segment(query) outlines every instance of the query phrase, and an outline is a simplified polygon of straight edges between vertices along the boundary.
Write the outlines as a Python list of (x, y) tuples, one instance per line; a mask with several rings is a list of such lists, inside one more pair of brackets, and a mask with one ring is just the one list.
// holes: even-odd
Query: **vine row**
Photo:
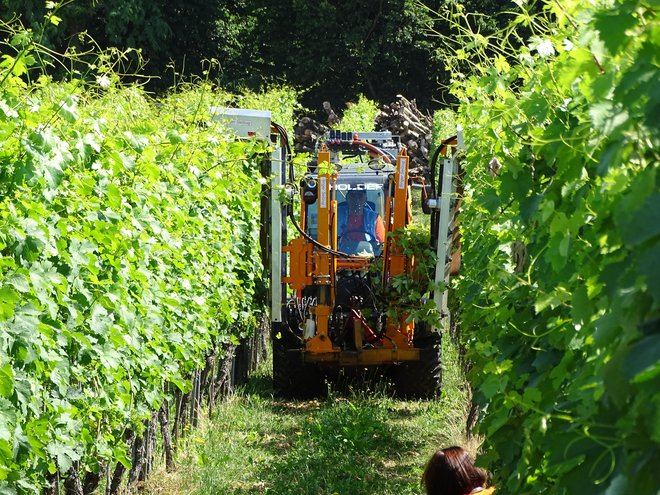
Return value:
[(583, 2), (557, 1), (517, 2), (519, 8), (502, 31), (489, 38), (471, 30), (472, 22), (459, 8), (449, 18), (457, 33), (445, 43), (453, 49), (446, 60), (454, 75), (453, 92), (460, 101), (459, 117), (466, 134), (465, 195), (461, 218), (463, 249), (462, 275), (457, 282), (462, 334), (469, 349), (470, 377), (482, 418), (478, 430), (486, 437), (482, 461), (492, 469), (498, 486), (506, 493), (656, 493), (660, 482), (656, 467), (660, 462), (660, 273), (660, 176), (658, 108), (660, 104), (658, 60), (660, 27), (656, 3), (644, 1)]
[[(153, 100), (137, 86), (123, 87), (111, 69), (111, 56), (102, 53), (88, 74), (71, 74), (69, 82), (54, 82), (40, 69), (45, 57), (27, 31), (16, 31), (3, 46), (4, 57), (0, 63), (0, 492), (5, 493), (60, 493), (88, 493), (105, 478), (107, 494), (116, 493), (121, 481), (133, 487), (150, 471), (157, 429), (163, 431), (166, 449), (171, 435), (173, 449), (186, 424), (196, 422), (204, 390), (211, 404), (226, 386), (232, 348), (255, 332), (263, 309), (259, 236), (260, 168), (268, 144), (257, 141), (238, 141), (208, 118), (208, 107), (231, 103), (232, 98), (203, 84)], [(286, 89), (267, 94), (240, 97), (254, 106), (277, 103), (279, 111), (292, 113), (294, 98)]]

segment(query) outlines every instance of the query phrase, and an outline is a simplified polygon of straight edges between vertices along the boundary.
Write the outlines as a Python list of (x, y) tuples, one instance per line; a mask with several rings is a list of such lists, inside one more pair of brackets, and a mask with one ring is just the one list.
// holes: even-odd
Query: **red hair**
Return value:
[(467, 451), (461, 447), (453, 446), (438, 451), (432, 456), (425, 469), (422, 479), (422, 483), (426, 490), (427, 495), (467, 495), (474, 489), (485, 485), (489, 479), (485, 470), (474, 466), (474, 461)]

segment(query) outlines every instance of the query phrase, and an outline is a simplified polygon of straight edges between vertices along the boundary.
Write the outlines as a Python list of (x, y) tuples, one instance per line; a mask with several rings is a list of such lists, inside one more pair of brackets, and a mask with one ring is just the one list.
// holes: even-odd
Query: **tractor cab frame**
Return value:
[[(430, 397), (439, 393), (441, 380), (440, 333), (420, 322), (408, 321), (408, 313), (389, 317), (379, 294), (398, 275), (413, 275), (415, 261), (400, 250), (395, 241), (397, 231), (406, 227), (412, 219), (409, 158), (405, 149), (387, 132), (369, 133), (330, 131), (318, 147), (316, 159), (310, 163), (304, 176), (297, 181), (293, 176), (293, 167), (288, 165), (285, 147), (277, 147), (271, 158), (270, 231), (271, 312), (273, 344), (274, 390), (280, 395), (298, 397), (317, 394), (322, 386), (323, 370), (331, 368), (387, 366), (393, 370), (396, 390), (407, 396)], [(461, 135), (445, 143), (445, 156), (436, 193), (425, 199), (425, 209), (435, 212), (434, 245), (437, 249), (436, 282), (448, 280), (452, 202), (454, 198), (458, 151), (462, 142)], [(345, 223), (349, 194), (362, 192), (370, 218), (378, 217), (384, 233), (381, 239), (374, 238), (373, 231), (359, 239), (348, 239)], [(434, 299), (441, 315), (448, 321), (446, 292), (435, 291)], [(287, 234), (291, 226), (298, 235), (289, 240)]]

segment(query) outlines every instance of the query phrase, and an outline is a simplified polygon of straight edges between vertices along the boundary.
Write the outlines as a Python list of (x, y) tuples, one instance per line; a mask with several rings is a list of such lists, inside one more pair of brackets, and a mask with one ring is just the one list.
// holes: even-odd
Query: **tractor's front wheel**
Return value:
[(418, 323), (415, 329), (414, 346), (420, 349), (420, 361), (403, 362), (393, 367), (393, 379), (396, 395), (401, 398), (412, 399), (434, 399), (440, 397), (442, 380), (442, 337), (440, 333), (429, 329), (425, 324)]
[(324, 391), (324, 381), (323, 376), (317, 366), (304, 363), (302, 349), (302, 344), (295, 336), (290, 334), (287, 330), (278, 328), (280, 326), (273, 328), (272, 336), (273, 362), (273, 391), (276, 396), (288, 399), (307, 399), (320, 396)]

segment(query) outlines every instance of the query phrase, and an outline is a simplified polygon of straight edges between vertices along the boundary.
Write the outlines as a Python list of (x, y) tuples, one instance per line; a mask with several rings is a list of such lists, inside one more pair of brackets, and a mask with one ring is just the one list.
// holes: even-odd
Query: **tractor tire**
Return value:
[[(321, 396), (325, 391), (324, 378), (317, 365), (305, 364), (303, 360), (302, 347), (299, 341), (292, 336), (282, 332), (273, 332), (272, 340), (273, 354), (273, 391), (275, 396), (284, 399), (309, 399)], [(280, 338), (276, 338), (278, 333), (280, 334)]]
[(420, 360), (401, 363), (393, 367), (393, 379), (396, 397), (406, 399), (419, 399), (426, 400), (439, 398), (441, 392), (442, 378), (442, 335), (438, 332), (430, 331), (425, 324), (418, 324), (415, 331), (414, 346), (420, 349)]

